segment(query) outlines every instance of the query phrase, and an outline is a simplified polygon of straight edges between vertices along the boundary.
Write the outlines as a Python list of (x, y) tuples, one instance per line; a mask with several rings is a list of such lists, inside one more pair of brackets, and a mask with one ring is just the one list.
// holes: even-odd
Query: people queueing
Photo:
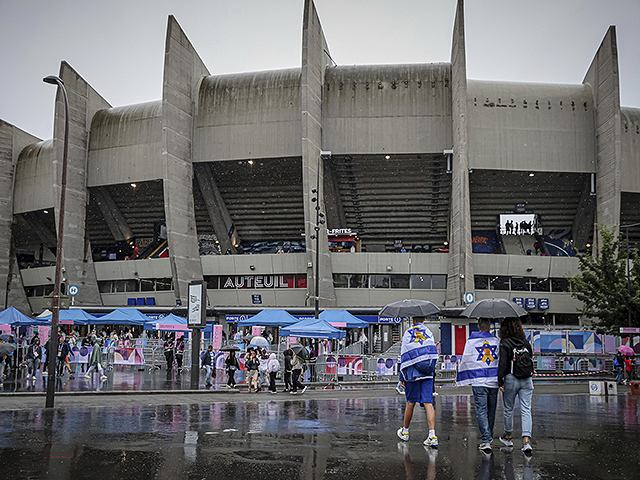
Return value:
[(463, 355), (458, 368), (457, 381), (457, 386), (471, 385), (474, 399), (477, 420), (482, 442), (479, 446), (480, 451), (491, 453), (498, 393), (498, 362), (500, 341), (490, 333), (490, 319), (478, 319), (478, 331), (471, 333), (466, 343)]
[(269, 389), (272, 394), (277, 393), (276, 386), (276, 376), (280, 369), (280, 364), (276, 357), (276, 353), (271, 353), (268, 360), (267, 369), (269, 376), (270, 383), (269, 384)]
[(215, 381), (216, 377), (215, 353), (213, 350), (213, 346), (209, 345), (207, 350), (203, 356), (201, 366), (206, 369), (205, 380), (205, 387), (212, 387), (212, 381)]
[(173, 370), (174, 354), (174, 345), (173, 336), (170, 335), (164, 342), (164, 353), (166, 361), (167, 369), (168, 374)]
[(183, 361), (185, 349), (184, 334), (176, 341), (175, 350), (175, 357), (177, 365), (177, 372), (180, 373), (182, 372)]
[(256, 351), (252, 348), (249, 353), (249, 358), (245, 357), (245, 365), (247, 373), (248, 392), (251, 392), (253, 388), (257, 393), (258, 389), (258, 376), (259, 362), (257, 358)]
[(40, 343), (40, 339), (36, 337), (34, 342), (29, 345), (27, 351), (27, 365), (28, 363), (27, 379), (32, 379), (35, 383), (36, 377), (36, 372), (39, 368), (40, 364), (42, 360), (42, 349)]
[(227, 369), (228, 378), (227, 387), (232, 388), (237, 388), (235, 380), (235, 374), (240, 368), (238, 359), (235, 354), (235, 351), (230, 351), (229, 355), (225, 361), (226, 371)]
[(520, 320), (508, 318), (502, 321), (500, 329), (500, 342), (498, 376), (498, 386), (503, 393), (504, 413), (504, 434), (499, 437), (500, 441), (507, 447), (513, 447), (512, 435), (515, 396), (519, 397), (521, 419), (522, 437), (523, 442), (522, 451), (525, 455), (531, 455), (532, 451), (531, 441), (532, 427), (531, 402), (533, 393), (533, 352), (530, 344), (527, 340)]
[(299, 389), (301, 394), (305, 393), (307, 389), (307, 386), (305, 386), (301, 383), (300, 378), (302, 374), (304, 363), (301, 357), (294, 353), (292, 361), (292, 389), (290, 394), (297, 394)]
[(85, 375), (85, 378), (90, 379), (92, 374), (94, 370), (98, 371), (100, 375), (100, 380), (106, 380), (107, 376), (104, 374), (102, 355), (102, 339), (96, 335), (92, 333), (90, 333), (87, 338), (88, 342), (92, 347), (92, 351), (88, 365), (89, 367)]
[(290, 392), (293, 386), (292, 383), (292, 360), (295, 353), (289, 348), (283, 352), (284, 358), (284, 379), (285, 387), (284, 392)]
[(438, 440), (435, 430), (435, 410), (433, 404), (434, 382), (434, 375), (438, 354), (436, 345), (432, 333), (427, 326), (423, 324), (426, 318), (417, 316), (412, 318), (413, 326), (406, 331), (402, 339), (400, 377), (405, 388), (406, 402), (403, 426), (397, 432), (398, 437), (404, 441), (409, 441), (409, 428), (413, 415), (416, 403), (422, 404), (425, 409), (429, 431), (428, 436), (423, 443), (427, 447), (438, 448)]

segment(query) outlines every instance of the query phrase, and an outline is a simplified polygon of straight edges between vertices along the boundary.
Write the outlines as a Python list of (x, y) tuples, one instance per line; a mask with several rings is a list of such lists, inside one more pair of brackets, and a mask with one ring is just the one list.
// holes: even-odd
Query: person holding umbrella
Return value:
[(398, 437), (403, 441), (409, 441), (409, 428), (413, 415), (415, 404), (420, 403), (424, 405), (429, 431), (428, 438), (422, 443), (428, 447), (438, 448), (438, 439), (435, 432), (435, 410), (433, 404), (434, 376), (435, 368), (438, 357), (437, 349), (432, 332), (424, 324), (425, 316), (413, 316), (413, 326), (406, 331), (402, 338), (400, 378), (405, 389), (406, 403), (404, 418), (404, 425), (397, 432)]

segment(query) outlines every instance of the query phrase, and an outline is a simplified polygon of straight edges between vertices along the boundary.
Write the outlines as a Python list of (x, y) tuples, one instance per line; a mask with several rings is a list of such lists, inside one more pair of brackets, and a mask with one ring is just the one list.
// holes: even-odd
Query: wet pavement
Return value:
[[(405, 399), (390, 389), (309, 390), (303, 395), (231, 392), (213, 394), (184, 392), (162, 395), (144, 393), (59, 395), (55, 409), (45, 410), (30, 402), (42, 403), (42, 396), (13, 395), (0, 397), (0, 465), (7, 478), (115, 479), (119, 478), (198, 479), (202, 478), (277, 479), (391, 479), (395, 478), (482, 479), (547, 479), (638, 479), (640, 397), (623, 392), (613, 397), (589, 396), (583, 384), (537, 384), (532, 406), (534, 419), (533, 456), (529, 461), (517, 447), (512, 451), (500, 450), (497, 437), (502, 431), (502, 405), (499, 401), (493, 454), (486, 456), (477, 450), (479, 439), (472, 399), (465, 388), (442, 387), (436, 399), (437, 433), (441, 444), (438, 451), (421, 446), (427, 432), (425, 414), (416, 410), (409, 443), (400, 443), (395, 433), (402, 421)], [(516, 408), (515, 432), (519, 431), (519, 412)]]

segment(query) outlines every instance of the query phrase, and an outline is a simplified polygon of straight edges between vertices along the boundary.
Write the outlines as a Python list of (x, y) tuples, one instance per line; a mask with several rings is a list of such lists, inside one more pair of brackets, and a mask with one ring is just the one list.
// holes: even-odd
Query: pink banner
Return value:
[(9, 325), (0, 325), (0, 332), (5, 333), (11, 333), (11, 326)]
[(222, 334), (223, 326), (221, 325), (213, 325), (213, 331), (212, 338), (213, 350), (219, 350), (222, 344)]
[(50, 334), (50, 327), (46, 326), (38, 326), (38, 330), (40, 341), (41, 341), (41, 345), (44, 345), (49, 338)]
[(262, 327), (258, 326), (253, 326), (252, 329), (252, 335), (255, 336), (260, 336), (261, 334)]

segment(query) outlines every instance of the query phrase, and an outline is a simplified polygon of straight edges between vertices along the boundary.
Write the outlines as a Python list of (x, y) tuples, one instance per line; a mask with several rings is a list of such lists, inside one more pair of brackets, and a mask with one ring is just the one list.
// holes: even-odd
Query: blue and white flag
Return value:
[(402, 339), (401, 358), (401, 379), (408, 381), (414, 381), (433, 377), (438, 357), (437, 348), (432, 333), (425, 325), (420, 323), (413, 326), (406, 331)]
[(498, 388), (498, 365), (499, 339), (493, 336), (490, 332), (482, 331), (472, 332), (466, 343), (463, 356), (460, 362), (457, 378), (457, 385), (461, 386), (465, 385), (480, 386), (492, 388)]

